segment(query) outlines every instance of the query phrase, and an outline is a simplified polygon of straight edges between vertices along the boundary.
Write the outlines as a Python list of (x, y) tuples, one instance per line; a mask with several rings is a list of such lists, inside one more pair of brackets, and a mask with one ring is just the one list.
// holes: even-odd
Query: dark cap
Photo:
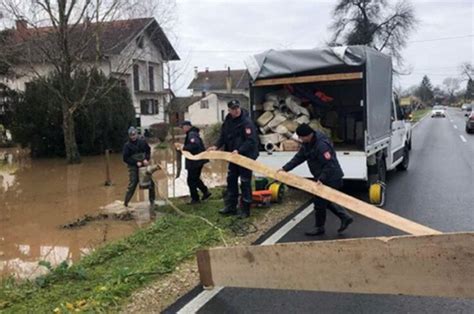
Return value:
[(234, 99), (230, 101), (227, 104), (228, 108), (234, 109), (240, 107), (240, 102), (236, 99)]
[(192, 125), (191, 121), (187, 120), (185, 120), (180, 123), (180, 127), (187, 126), (192, 126)]
[(298, 126), (296, 130), (296, 134), (299, 136), (307, 136), (315, 132), (314, 131), (308, 124), (302, 124)]

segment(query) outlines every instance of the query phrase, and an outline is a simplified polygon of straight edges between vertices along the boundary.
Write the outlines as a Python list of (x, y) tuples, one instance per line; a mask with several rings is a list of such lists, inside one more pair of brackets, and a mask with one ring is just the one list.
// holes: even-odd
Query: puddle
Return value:
[[(84, 157), (80, 165), (67, 165), (63, 159), (31, 160), (24, 151), (14, 149), (0, 150), (0, 276), (14, 275), (19, 278), (32, 278), (44, 272), (45, 268), (37, 265), (39, 261), (44, 260), (55, 266), (65, 260), (74, 262), (101, 244), (125, 237), (150, 221), (149, 215), (143, 214), (138, 215), (139, 219), (124, 221), (108, 219), (93, 221), (80, 228), (66, 229), (59, 227), (86, 215), (95, 216), (101, 213), (101, 208), (123, 199), (128, 181), (128, 172), (120, 154), (111, 154), (110, 159), (110, 169), (112, 186), (105, 186), (106, 178), (105, 156)], [(153, 153), (153, 159), (168, 171), (168, 178), (162, 170), (155, 174), (158, 198), (188, 195), (185, 168), (174, 184), (171, 178), (177, 168), (172, 162), (174, 157), (172, 150), (158, 150)], [(224, 185), (227, 170), (224, 162), (213, 162), (207, 163), (203, 171), (203, 181), (210, 186)], [(142, 202), (147, 200), (147, 191), (138, 190), (131, 202)]]

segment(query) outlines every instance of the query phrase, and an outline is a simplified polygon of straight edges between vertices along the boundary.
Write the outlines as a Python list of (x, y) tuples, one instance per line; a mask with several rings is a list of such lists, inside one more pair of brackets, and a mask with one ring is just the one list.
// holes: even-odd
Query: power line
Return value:
[[(269, 50), (267, 49), (243, 50), (239, 50), (233, 49), (235, 50), (191, 50), (191, 53), (253, 53), (260, 52), (264, 50)], [(447, 40), (451, 40), (474, 37), (474, 34), (468, 34), (468, 35), (445, 37), (436, 38), (421, 40), (409, 41), (406, 43), (416, 43), (429, 42)]]

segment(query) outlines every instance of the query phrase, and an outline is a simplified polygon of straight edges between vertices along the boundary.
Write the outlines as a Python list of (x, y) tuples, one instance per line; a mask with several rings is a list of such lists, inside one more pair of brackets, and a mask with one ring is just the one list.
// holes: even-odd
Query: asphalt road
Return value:
[[(426, 118), (413, 129), (413, 147), (408, 172), (393, 172), (388, 175), (387, 199), (384, 208), (399, 215), (444, 232), (465, 231), (474, 231), (474, 135), (464, 132), (465, 118), (460, 110), (449, 109), (447, 118)], [(199, 309), (198, 313), (362, 313), (474, 313), (474, 300), (386, 295), (371, 295), (340, 293), (331, 293), (258, 289), (224, 288)], [(279, 242), (294, 242), (378, 236), (400, 235), (402, 232), (357, 215), (354, 223), (343, 236), (337, 236), (338, 220), (329, 212), (325, 236), (313, 238), (304, 235), (304, 230), (314, 225), (314, 218), (312, 214), (307, 217), (285, 235)], [(345, 188), (345, 192), (362, 199), (366, 199), (366, 190), (357, 185), (351, 184)], [(190, 294), (174, 306), (169, 308), (168, 312), (174, 312), (194, 296)], [(474, 280), (474, 274), (466, 274), (466, 280)]]

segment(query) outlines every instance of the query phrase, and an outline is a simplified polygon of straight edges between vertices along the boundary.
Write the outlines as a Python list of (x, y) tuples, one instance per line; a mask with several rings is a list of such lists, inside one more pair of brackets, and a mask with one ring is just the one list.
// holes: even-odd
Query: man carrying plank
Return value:
[[(295, 130), (303, 144), (295, 156), (278, 171), (290, 171), (305, 161), (307, 161), (309, 168), (317, 183), (322, 183), (328, 186), (336, 189), (340, 189), (343, 183), (342, 179), (344, 174), (338, 162), (334, 148), (331, 142), (323, 133), (314, 130), (307, 124), (302, 124)], [(315, 227), (305, 232), (306, 235), (313, 236), (325, 234), (326, 207), (341, 220), (341, 225), (337, 232), (342, 233), (353, 221), (352, 216), (348, 213), (346, 209), (325, 199), (315, 196), (313, 201), (315, 212)]]

